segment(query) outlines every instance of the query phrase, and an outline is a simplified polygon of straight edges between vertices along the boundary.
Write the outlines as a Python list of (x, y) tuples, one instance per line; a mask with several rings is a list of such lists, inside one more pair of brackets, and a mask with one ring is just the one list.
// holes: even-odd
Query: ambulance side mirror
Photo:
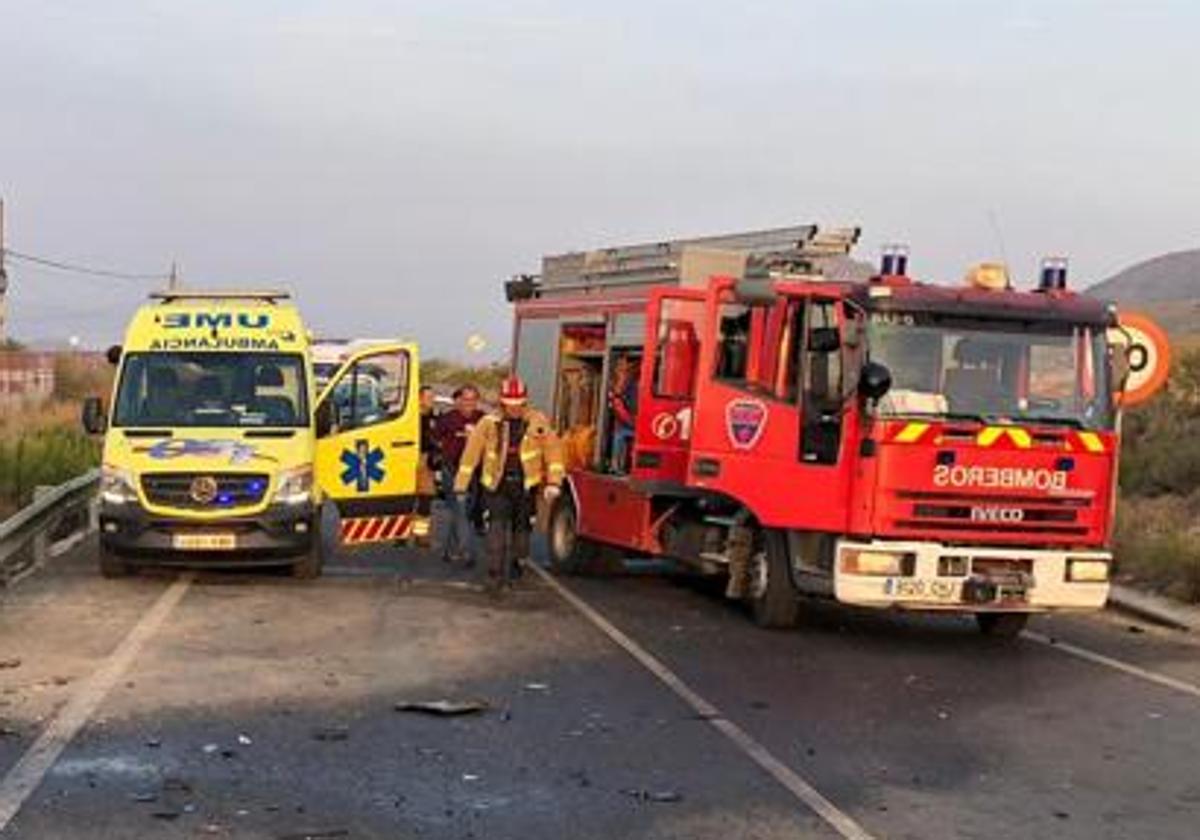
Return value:
[(877, 362), (867, 362), (864, 366), (860, 376), (858, 388), (860, 394), (864, 397), (871, 400), (879, 400), (890, 390), (892, 383), (892, 378), (889, 368)]
[(333, 404), (331, 399), (327, 399), (319, 403), (314, 413), (314, 426), (315, 434), (318, 439), (326, 437), (332, 432), (334, 424), (333, 409)]
[(82, 425), (87, 433), (93, 435), (103, 434), (106, 430), (106, 418), (103, 403), (100, 397), (92, 396), (84, 399), (82, 410)]
[(122, 349), (121, 345), (112, 345), (106, 350), (105, 357), (108, 363), (112, 366), (117, 366), (121, 359), (122, 353)]

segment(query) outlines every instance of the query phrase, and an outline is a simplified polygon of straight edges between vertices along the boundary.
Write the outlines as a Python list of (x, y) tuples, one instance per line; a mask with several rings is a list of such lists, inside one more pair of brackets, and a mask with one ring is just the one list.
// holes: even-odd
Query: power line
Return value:
[(171, 279), (171, 273), (136, 273), (97, 268), (28, 254), (10, 249), (4, 249), (0, 256), (0, 263), (4, 257), (62, 271), (97, 277), (137, 281), (162, 281)]

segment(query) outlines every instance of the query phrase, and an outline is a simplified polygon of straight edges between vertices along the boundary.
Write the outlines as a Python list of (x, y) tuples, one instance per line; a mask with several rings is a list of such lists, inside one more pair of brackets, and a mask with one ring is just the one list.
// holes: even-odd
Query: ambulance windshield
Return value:
[(987, 422), (1042, 422), (1091, 429), (1111, 428), (1114, 420), (1105, 331), (1098, 327), (1067, 324), (1018, 322), (945, 316), (937, 313), (872, 313), (869, 328), (869, 358), (884, 365), (891, 371), (892, 387), (876, 407), (879, 416), (920, 416), (983, 420)]
[(113, 425), (126, 427), (149, 426), (178, 427), (304, 427), (310, 424), (303, 357), (297, 354), (267, 353), (187, 352), (133, 352), (125, 357), (116, 399)]

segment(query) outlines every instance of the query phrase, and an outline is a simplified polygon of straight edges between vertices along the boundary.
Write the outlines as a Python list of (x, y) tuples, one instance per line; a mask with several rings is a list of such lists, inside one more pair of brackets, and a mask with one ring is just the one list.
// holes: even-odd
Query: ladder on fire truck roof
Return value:
[(860, 227), (846, 227), (821, 230), (816, 224), (592, 250), (545, 256), (542, 261), (542, 273), (539, 279), (528, 278), (540, 293), (598, 290), (607, 287), (654, 284), (676, 285), (681, 284), (684, 252), (691, 250), (736, 253), (770, 268), (779, 268), (789, 272), (819, 272), (821, 260), (848, 255), (860, 236)]

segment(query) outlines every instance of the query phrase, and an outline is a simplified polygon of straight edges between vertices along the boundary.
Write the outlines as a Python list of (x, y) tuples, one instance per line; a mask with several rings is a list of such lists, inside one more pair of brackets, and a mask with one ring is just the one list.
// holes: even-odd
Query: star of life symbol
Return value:
[(372, 448), (367, 440), (357, 440), (354, 450), (343, 450), (340, 459), (345, 468), (340, 477), (344, 486), (354, 484), (357, 491), (362, 493), (369, 492), (372, 482), (382, 482), (385, 476), (385, 472), (381, 465), (384, 457), (382, 449), (377, 446)]

